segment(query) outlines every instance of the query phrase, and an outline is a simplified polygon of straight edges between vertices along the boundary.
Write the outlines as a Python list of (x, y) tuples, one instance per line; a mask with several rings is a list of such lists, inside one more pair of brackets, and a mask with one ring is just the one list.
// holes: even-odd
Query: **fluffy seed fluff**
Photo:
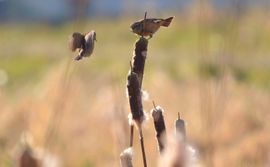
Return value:
[(120, 154), (120, 159), (121, 167), (133, 167), (132, 163), (133, 149), (130, 147), (126, 149)]
[(142, 119), (140, 123), (139, 123), (135, 120), (133, 119), (132, 114), (133, 113), (129, 113), (128, 115), (128, 119), (129, 125), (134, 125), (135, 124), (137, 128), (141, 128), (140, 127), (145, 125), (145, 124), (149, 119), (149, 114), (145, 112), (144, 111), (143, 121)]
[(159, 163), (159, 167), (186, 167), (186, 156), (185, 143), (180, 140), (179, 139), (176, 135), (170, 135), (168, 138), (166, 145), (166, 147), (160, 159)]
[(141, 90), (142, 98), (143, 101), (148, 101), (149, 99), (149, 93), (145, 90)]

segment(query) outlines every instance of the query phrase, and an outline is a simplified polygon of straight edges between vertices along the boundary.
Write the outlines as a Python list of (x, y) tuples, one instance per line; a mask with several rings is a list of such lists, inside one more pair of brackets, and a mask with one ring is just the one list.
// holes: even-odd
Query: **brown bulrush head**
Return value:
[(140, 85), (140, 89), (141, 88), (143, 79), (144, 71), (145, 61), (147, 56), (147, 52), (148, 42), (145, 38), (141, 37), (137, 42), (136, 40), (135, 47), (133, 55), (132, 68), (132, 72), (135, 72), (138, 76), (139, 81)]
[(142, 123), (145, 119), (145, 115), (144, 115), (142, 102), (140, 85), (139, 82), (137, 74), (133, 72), (130, 72), (129, 76), (128, 74), (128, 81), (127, 85), (129, 101), (130, 105), (131, 112), (132, 114), (132, 118), (135, 123), (140, 130), (141, 126)]
[(70, 50), (74, 52), (77, 50), (79, 50), (79, 54), (75, 57), (75, 60), (80, 60), (84, 57), (89, 57), (93, 52), (96, 39), (96, 32), (93, 30), (86, 34), (85, 35), (78, 32), (73, 33), (69, 38), (69, 46)]
[(126, 149), (120, 154), (120, 161), (121, 167), (133, 167), (132, 161), (133, 151), (132, 153), (132, 148), (130, 147)]
[(159, 106), (156, 107), (154, 101), (153, 103), (154, 107), (151, 112), (152, 113), (153, 121), (154, 119), (154, 124), (156, 132), (156, 136), (158, 143), (158, 145), (160, 153), (164, 150), (164, 138), (162, 137), (166, 136), (166, 130), (164, 118), (163, 114), (164, 110)]
[(180, 118), (180, 114), (178, 112), (178, 118), (175, 122), (175, 132), (177, 136), (181, 136), (184, 142), (185, 140), (186, 142), (186, 131), (185, 122), (184, 120)]

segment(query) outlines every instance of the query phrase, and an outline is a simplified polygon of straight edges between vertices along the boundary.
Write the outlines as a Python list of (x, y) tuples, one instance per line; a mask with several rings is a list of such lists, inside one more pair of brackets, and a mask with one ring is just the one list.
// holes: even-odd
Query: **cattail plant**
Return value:
[(130, 147), (126, 149), (120, 154), (120, 159), (121, 167), (133, 167), (132, 160), (132, 158), (133, 152), (131, 147)]
[[(145, 61), (147, 56), (147, 52), (148, 42), (145, 38), (141, 37), (138, 41), (136, 41), (131, 66), (131, 70), (130, 72), (136, 73), (138, 78), (139, 85), (140, 91), (142, 91), (141, 86), (142, 88), (142, 84), (144, 72)], [(134, 126), (135, 125), (131, 125), (130, 128), (130, 147), (134, 146), (133, 145)]]
[(158, 142), (158, 146), (160, 153), (163, 151), (164, 147), (164, 138), (162, 137), (166, 136), (166, 129), (164, 119), (163, 113), (164, 111), (160, 106), (156, 106), (154, 102), (153, 101), (153, 105), (154, 107), (151, 112), (154, 122), (154, 124), (156, 132), (156, 137)]
[[(137, 41), (136, 41), (131, 66), (131, 70), (128, 76), (128, 82), (127, 86), (129, 98), (129, 101), (132, 115), (132, 119), (139, 131), (140, 141), (143, 159), (143, 161), (144, 167), (147, 167), (146, 156), (144, 147), (144, 143), (142, 129), (142, 123), (145, 119), (145, 115), (143, 111), (142, 98), (142, 88), (141, 90), (142, 85), (144, 70), (145, 62), (147, 54), (148, 41), (143, 37), (142, 37)], [(131, 148), (133, 144), (134, 126), (132, 123), (130, 130), (130, 146)]]
[(178, 113), (178, 118), (175, 122), (175, 132), (177, 136), (181, 136), (183, 141), (186, 141), (186, 133), (185, 122), (184, 120), (180, 118), (180, 113)]
[(140, 141), (143, 159), (143, 161), (144, 167), (147, 167), (145, 150), (144, 147), (144, 142), (142, 130), (142, 124), (145, 119), (145, 115), (143, 111), (142, 99), (141, 95), (141, 91), (139, 82), (137, 74), (131, 71), (129, 75), (128, 76), (128, 81), (127, 85), (129, 100), (132, 117), (133, 122), (134, 122), (137, 127), (139, 131)]

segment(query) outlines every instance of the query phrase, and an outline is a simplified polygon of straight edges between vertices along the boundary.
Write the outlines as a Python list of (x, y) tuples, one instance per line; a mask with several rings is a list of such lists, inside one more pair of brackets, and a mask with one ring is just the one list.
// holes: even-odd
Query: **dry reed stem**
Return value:
[(133, 155), (132, 150), (132, 148), (130, 147), (126, 149), (120, 154), (120, 161), (121, 167), (133, 167), (132, 160), (132, 153)]
[(180, 118), (180, 114), (178, 112), (178, 118), (175, 122), (175, 132), (177, 136), (182, 136), (183, 141), (186, 141), (186, 133), (185, 122), (184, 120)]
[(151, 112), (152, 113), (153, 121), (154, 119), (154, 124), (156, 132), (156, 137), (158, 142), (158, 146), (160, 153), (163, 151), (164, 147), (164, 141), (162, 137), (166, 135), (166, 129), (163, 113), (164, 112), (162, 108), (158, 106), (156, 108), (154, 101), (153, 103), (154, 107)]

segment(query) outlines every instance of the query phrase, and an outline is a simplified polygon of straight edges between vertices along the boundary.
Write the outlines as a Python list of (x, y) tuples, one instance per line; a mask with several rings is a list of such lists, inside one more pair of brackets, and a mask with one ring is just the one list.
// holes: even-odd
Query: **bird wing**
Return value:
[(74, 51), (78, 48), (83, 48), (84, 43), (85, 39), (84, 40), (84, 35), (83, 35), (80, 33), (76, 32), (72, 34), (69, 38), (69, 47), (71, 51)]
[(93, 31), (90, 32), (85, 35), (85, 55), (86, 57), (91, 55), (93, 52), (94, 48), (94, 44), (95, 32)]

